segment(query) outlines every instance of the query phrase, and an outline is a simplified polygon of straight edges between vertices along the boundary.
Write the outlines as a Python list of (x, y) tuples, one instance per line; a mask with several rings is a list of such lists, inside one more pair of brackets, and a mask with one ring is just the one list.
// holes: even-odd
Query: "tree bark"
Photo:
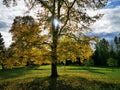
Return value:
[(51, 71), (51, 77), (58, 77), (57, 68), (57, 38), (53, 37), (56, 39), (53, 39), (53, 43), (52, 52), (52, 58)]
[(52, 60), (51, 69), (51, 77), (58, 77), (57, 68), (57, 45), (58, 37), (57, 33), (58, 33), (57, 29), (54, 24), (55, 14), (55, 2), (57, 1), (53, 0), (53, 11), (52, 16), (53, 20), (52, 23), (52, 48), (51, 46), (52, 50), (51, 55)]
[(52, 67), (50, 68), (52, 68), (51, 73), (51, 77), (58, 77), (57, 68), (57, 64), (56, 63), (52, 63)]
[(52, 58), (51, 71), (51, 77), (57, 77), (58, 76), (57, 69), (57, 38), (58, 40), (57, 35), (54, 36), (53, 34), (53, 39), (52, 52)]

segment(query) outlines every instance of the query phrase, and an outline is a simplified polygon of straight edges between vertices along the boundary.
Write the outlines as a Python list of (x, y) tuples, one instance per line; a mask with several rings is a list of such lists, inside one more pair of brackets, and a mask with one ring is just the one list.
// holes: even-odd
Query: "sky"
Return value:
[[(105, 15), (99, 20), (91, 26), (92, 30), (91, 34), (101, 36), (99, 37), (110, 39), (112, 38), (119, 33), (120, 33), (120, 0), (109, 0), (109, 1), (106, 7), (102, 9), (92, 12), (90, 11), (88, 12), (91, 16), (95, 14), (93, 13), (101, 13)], [(15, 17), (16, 16), (21, 16), (25, 15), (25, 12), (27, 9), (23, 3), (24, 2), (20, 2), (18, 6), (14, 7), (8, 8), (2, 4), (2, 0), (0, 0), (0, 32), (2, 35), (4, 39), (5, 44), (6, 48), (7, 46), (8, 48), (12, 41), (12, 36), (9, 32), (11, 26), (13, 22), (13, 20)]]

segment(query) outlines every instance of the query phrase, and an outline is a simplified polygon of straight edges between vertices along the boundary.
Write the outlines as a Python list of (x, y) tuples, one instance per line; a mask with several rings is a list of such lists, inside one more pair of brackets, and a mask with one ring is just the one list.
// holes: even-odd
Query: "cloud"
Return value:
[(13, 22), (13, 20), (15, 17), (16, 16), (23, 16), (24, 15), (26, 10), (28, 9), (25, 7), (24, 0), (19, 0), (18, 2), (19, 4), (17, 6), (13, 7), (9, 7), (7, 8), (4, 4), (3, 6), (2, 0), (0, 0), (0, 32), (3, 36), (5, 42), (5, 46), (8, 47), (9, 47), (10, 43), (11, 45), (12, 39), (11, 40), (12, 36), (9, 32), (11, 26)]
[(1, 21), (0, 22), (0, 28), (5, 28), (9, 26), (5, 23), (6, 22)]
[(2, 30), (3, 31), (0, 31), (2, 35), (2, 36), (4, 39), (5, 44), (6, 48), (8, 48), (12, 42), (12, 38), (10, 33), (7, 32)]
[[(100, 10), (96, 11), (98, 12), (94, 12), (90, 13), (92, 11), (88, 12), (92, 15), (91, 16), (95, 15), (97, 13), (102, 13), (105, 15), (93, 25), (90, 27), (93, 29), (93, 33), (108, 33), (119, 32), (120, 34), (120, 0), (109, 0), (109, 2), (107, 6), (104, 9)], [(15, 7), (8, 8), (2, 4), (2, 0), (0, 0), (0, 31), (2, 34), (4, 38), (6, 47), (8, 47), (10, 44), (12, 40), (11, 38), (12, 36), (9, 32), (9, 30), (13, 22), (13, 20), (15, 17), (16, 16), (22, 16), (26, 13), (25, 12), (27, 9), (24, 4), (24, 2), (23, 4), (24, 0), (19, 0), (18, 2), (19, 4)]]
[(98, 33), (104, 32), (108, 33), (119, 32), (120, 34), (120, 6), (119, 6), (115, 8), (107, 8), (106, 10), (106, 8), (99, 11), (99, 12), (104, 14), (104, 16), (93, 25), (91, 27), (93, 30), (93, 32)]

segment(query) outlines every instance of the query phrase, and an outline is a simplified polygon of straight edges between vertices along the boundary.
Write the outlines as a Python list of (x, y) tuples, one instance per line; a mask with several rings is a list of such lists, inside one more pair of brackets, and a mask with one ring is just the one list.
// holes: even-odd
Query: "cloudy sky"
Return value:
[[(120, 33), (120, 0), (109, 0), (109, 1), (106, 7), (103, 9), (97, 11), (98, 13), (102, 13), (105, 15), (102, 17), (103, 18), (99, 20), (93, 25), (90, 27), (94, 30), (93, 31), (92, 33), (101, 36), (99, 37), (104, 37), (108, 38), (112, 37), (117, 34)], [(19, 2), (21, 3), (17, 6), (15, 7), (8, 8), (2, 4), (2, 0), (0, 0), (0, 33), (2, 33), (5, 43), (5, 46), (8, 47), (9, 47), (9, 44), (10, 46), (12, 40), (11, 38), (11, 34), (9, 32), (12, 22), (13, 24), (13, 19), (16, 18), (14, 17), (19, 15), (20, 16), (24, 15), (26, 10), (28, 9), (24, 6), (23, 2)], [(90, 13), (91, 15), (94, 13)]]

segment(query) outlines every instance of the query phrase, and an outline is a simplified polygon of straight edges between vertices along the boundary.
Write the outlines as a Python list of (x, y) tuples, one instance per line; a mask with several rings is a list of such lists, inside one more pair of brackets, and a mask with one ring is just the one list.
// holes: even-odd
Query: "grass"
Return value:
[(0, 90), (37, 90), (120, 90), (120, 68), (116, 68), (100, 67), (90, 67), (72, 66), (58, 66), (58, 71), (60, 76), (57, 78), (49, 78), (50, 74), (50, 69), (51, 71), (50, 65), (44, 65), (46, 66), (34, 67), (27, 67), (23, 68), (23, 67), (15, 69), (0, 71)]

